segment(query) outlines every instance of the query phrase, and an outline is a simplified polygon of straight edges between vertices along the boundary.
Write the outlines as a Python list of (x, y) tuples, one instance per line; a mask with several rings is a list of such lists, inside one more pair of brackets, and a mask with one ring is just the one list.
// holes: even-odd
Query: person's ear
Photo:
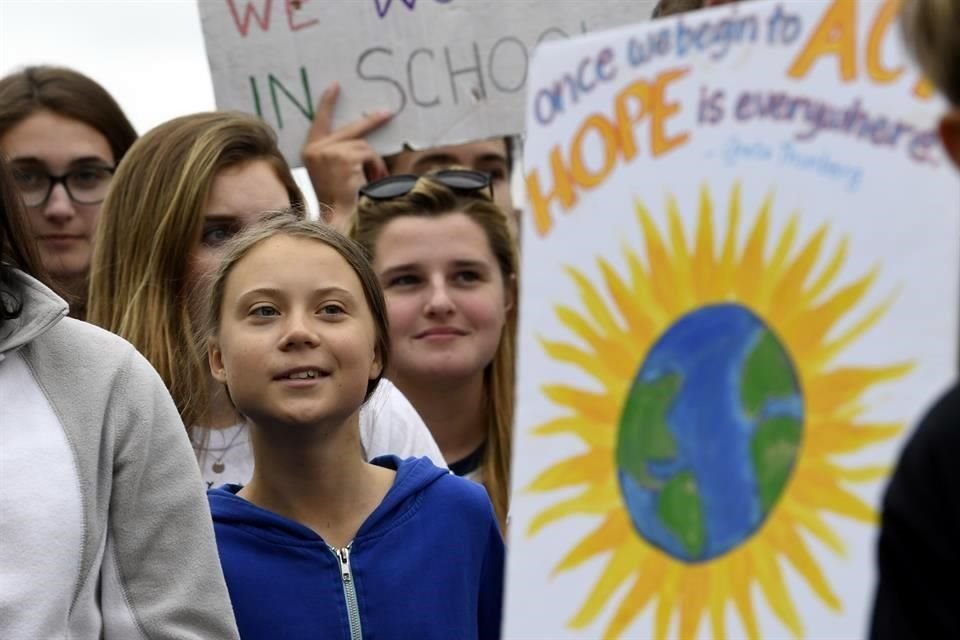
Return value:
[(375, 346), (374, 351), (374, 356), (370, 368), (368, 379), (373, 380), (375, 379), (383, 373), (382, 359), (379, 346)]
[(505, 283), (504, 290), (504, 311), (509, 312), (517, 303), (518, 290), (517, 283), (517, 275), (512, 273)]
[[(381, 337), (375, 327), (373, 339), (373, 357), (370, 364), (370, 368), (368, 374), (368, 379), (372, 381), (383, 374), (383, 365), (384, 359), (382, 351), (382, 344)], [(382, 326), (386, 326), (384, 322)]]
[(212, 376), (220, 383), (226, 384), (227, 378), (221, 350), (218, 341), (211, 338), (208, 342), (208, 362)]
[(939, 134), (944, 148), (955, 167), (960, 168), (960, 110), (956, 109), (950, 109), (941, 119), (939, 125)]

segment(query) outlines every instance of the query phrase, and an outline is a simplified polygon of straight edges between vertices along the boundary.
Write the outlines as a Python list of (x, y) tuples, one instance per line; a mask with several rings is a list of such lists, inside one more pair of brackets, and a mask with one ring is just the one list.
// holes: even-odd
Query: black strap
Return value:
[(485, 449), (486, 441), (476, 449), (465, 457), (448, 465), (450, 470), (457, 476), (464, 476), (469, 474), (476, 470), (480, 467)]

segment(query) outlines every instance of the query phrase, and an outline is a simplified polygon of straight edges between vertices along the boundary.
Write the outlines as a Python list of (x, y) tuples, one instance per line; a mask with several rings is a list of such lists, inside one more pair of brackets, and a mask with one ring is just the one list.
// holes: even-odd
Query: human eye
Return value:
[(454, 275), (454, 280), (459, 283), (464, 284), (473, 284), (482, 280), (482, 274), (476, 270), (465, 269), (457, 271)]
[(277, 316), (279, 313), (277, 309), (271, 305), (261, 304), (250, 309), (248, 315), (255, 318), (268, 318)]
[(74, 170), (69, 173), (68, 178), (71, 182), (71, 186), (79, 188), (93, 188), (98, 186), (108, 178), (110, 174), (107, 170), (101, 167), (82, 167)]
[(497, 182), (507, 179), (508, 175), (507, 167), (505, 161), (499, 162), (495, 161), (492, 164), (478, 168), (478, 170), (488, 173), (490, 176), (492, 181)]
[(46, 172), (37, 168), (29, 167), (14, 167), (13, 172), (14, 180), (18, 187), (25, 190), (46, 187), (49, 177)]
[(488, 169), (488, 172), (490, 173), (492, 181), (501, 181), (507, 179), (507, 172), (505, 166), (499, 166)]
[(345, 314), (345, 309), (338, 303), (328, 303), (321, 306), (318, 311), (323, 316), (335, 317)]
[(220, 224), (205, 228), (202, 233), (201, 238), (201, 243), (206, 246), (211, 247), (219, 247), (235, 235), (235, 231), (230, 225)]
[(395, 276), (388, 279), (385, 286), (389, 288), (404, 287), (411, 287), (417, 285), (420, 281), (419, 277), (413, 274), (403, 274)]

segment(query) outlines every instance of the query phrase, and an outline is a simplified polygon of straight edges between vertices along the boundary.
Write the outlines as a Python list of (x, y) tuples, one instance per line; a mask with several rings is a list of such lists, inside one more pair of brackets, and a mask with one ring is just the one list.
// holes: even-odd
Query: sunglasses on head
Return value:
[(393, 175), (367, 184), (359, 189), (359, 194), (374, 200), (387, 200), (407, 195), (421, 178), (426, 178), (457, 192), (470, 192), (488, 189), (491, 200), (493, 199), (493, 189), (491, 175), (481, 171), (457, 169), (447, 169), (426, 175), (406, 174)]

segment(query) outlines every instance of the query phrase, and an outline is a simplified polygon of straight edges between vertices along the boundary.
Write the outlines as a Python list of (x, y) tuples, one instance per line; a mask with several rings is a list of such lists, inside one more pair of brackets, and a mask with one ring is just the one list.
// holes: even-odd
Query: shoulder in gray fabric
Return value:
[(50, 290), (23, 274), (26, 312), (15, 331), (0, 339), (0, 350), (20, 348), (27, 363), (59, 419), (75, 457), (84, 515), (84, 556), (76, 585), (75, 598), (97, 563), (98, 552), (105, 539), (115, 556), (110, 564), (118, 568), (122, 602), (101, 602), (101, 608), (123, 607), (129, 610), (103, 619), (131, 619), (135, 629), (104, 630), (104, 636), (197, 639), (238, 637), (214, 542), (212, 525), (196, 462), (183, 425), (164, 384), (152, 367), (127, 341), (92, 325), (66, 317)]

